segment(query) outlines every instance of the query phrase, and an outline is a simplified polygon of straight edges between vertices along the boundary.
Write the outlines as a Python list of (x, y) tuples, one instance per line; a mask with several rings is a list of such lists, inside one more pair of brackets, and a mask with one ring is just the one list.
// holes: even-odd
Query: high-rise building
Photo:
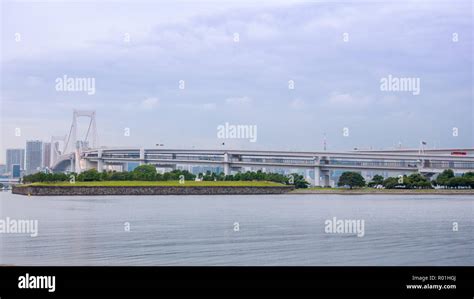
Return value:
[(6, 164), (0, 164), (0, 175), (2, 175), (7, 172), (7, 168)]
[(25, 169), (25, 149), (22, 149), (16, 148), (14, 149), (7, 149), (6, 152), (6, 163), (7, 167), (6, 172), (11, 174), (13, 170), (13, 165), (20, 165), (20, 169), (23, 170)]
[(12, 167), (12, 178), (19, 178), (21, 175), (20, 165), (18, 164), (14, 164)]
[(44, 143), (43, 144), (43, 168), (50, 168), (51, 166), (51, 143), (46, 142)]
[(27, 141), (26, 144), (26, 158), (25, 162), (26, 166), (25, 170), (26, 170), (26, 175), (35, 173), (41, 170), (43, 163), (43, 142), (38, 140), (35, 140), (31, 141)]

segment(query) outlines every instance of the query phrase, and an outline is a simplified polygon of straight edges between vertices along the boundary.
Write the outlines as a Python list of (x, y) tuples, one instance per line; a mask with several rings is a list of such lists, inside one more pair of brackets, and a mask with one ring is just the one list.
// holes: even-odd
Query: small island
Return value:
[(175, 170), (164, 173), (158, 173), (153, 165), (142, 165), (129, 172), (98, 172), (94, 169), (88, 170), (79, 174), (73, 173), (37, 173), (23, 177), (23, 184), (13, 186), (11, 193), (32, 196), (65, 196), (74, 195), (78, 196), (119, 195), (213, 195), (258, 194), (345, 194), (349, 195), (364, 194), (412, 194), (416, 195), (429, 194), (456, 195), (465, 194), (474, 195), (474, 172), (466, 172), (461, 176), (455, 176), (452, 170), (448, 169), (439, 174), (436, 179), (430, 180), (418, 173), (396, 177), (383, 177), (377, 174), (368, 183), (358, 172), (344, 172), (339, 178), (338, 187), (311, 187), (302, 175), (295, 173), (286, 176), (278, 173), (265, 173), (261, 171), (240, 173), (229, 175), (207, 172), (196, 175), (184, 170)]
[(289, 178), (285, 175), (264, 173), (259, 171), (226, 176), (209, 172), (204, 174), (195, 175), (185, 170), (174, 170), (163, 174), (157, 173), (155, 167), (151, 165), (140, 165), (130, 172), (98, 172), (93, 169), (85, 171), (79, 174), (71, 173), (37, 173), (23, 177), (23, 184), (13, 186), (11, 193), (32, 196), (90, 196), (113, 195), (221, 195), (280, 194), (289, 192), (295, 189), (295, 182), (299, 183), (303, 178), (298, 176)]
[(273, 182), (261, 181), (248, 182), (232, 181), (223, 182), (221, 181), (192, 181), (180, 183), (179, 181), (103, 181), (98, 182), (93, 181), (89, 182), (79, 182), (71, 183), (67, 182), (45, 183), (36, 183), (13, 186), (12, 193), (17, 194), (33, 196), (89, 196), (93, 195), (97, 196), (106, 195), (206, 195), (255, 194), (280, 194), (292, 191), (295, 187)]

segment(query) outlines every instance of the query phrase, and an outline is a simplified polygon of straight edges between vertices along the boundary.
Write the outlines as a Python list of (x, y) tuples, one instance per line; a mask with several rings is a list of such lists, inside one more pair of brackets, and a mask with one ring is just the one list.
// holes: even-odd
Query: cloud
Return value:
[[(466, 2), (451, 4), (404, 1), (377, 5), (306, 2), (298, 4), (284, 0), (281, 5), (267, 4), (224, 4), (218, 6), (203, 2), (193, 5), (159, 4), (148, 2), (135, 6), (117, 3), (111, 3), (93, 4), (86, 2), (76, 4), (74, 11), (55, 4), (27, 9), (21, 4), (11, 3), (6, 8), (2, 46), (2, 127), (16, 127), (16, 119), (44, 117), (31, 132), (31, 137), (60, 133), (57, 123), (60, 118), (68, 130), (72, 108), (97, 110), (101, 122), (111, 128), (116, 127), (117, 135), (100, 130), (101, 144), (112, 145), (123, 142), (120, 125), (134, 117), (128, 111), (163, 111), (158, 120), (155, 113), (143, 113), (133, 121), (146, 128), (151, 123), (168, 124), (178, 115), (191, 124), (185, 132), (170, 128), (167, 144), (200, 137), (209, 127), (209, 118), (233, 117), (247, 121), (258, 120), (266, 131), (261, 144), (269, 148), (285, 147), (290, 141), (307, 148), (315, 148), (312, 139), (276, 129), (275, 123), (284, 119), (290, 122), (314, 123), (314, 135), (337, 127), (357, 116), (361, 128), (373, 129), (373, 120), (385, 117), (390, 112), (409, 111), (414, 116), (406, 140), (419, 140), (415, 136), (422, 135), (451, 146), (471, 144), (472, 128), (472, 97), (472, 45), (464, 39), (472, 34), (471, 6)], [(377, 78), (390, 72), (423, 77), (424, 92), (415, 100), (402, 94), (381, 93)], [(57, 93), (51, 84), (59, 74), (95, 77), (100, 84), (97, 97), (87, 97), (79, 93)], [(386, 146), (385, 134), (361, 136), (358, 142), (380, 147)], [(384, 131), (398, 135), (403, 118), (394, 117), (384, 123)], [(144, 145), (152, 139), (154, 133), (143, 129), (135, 145)], [(454, 123), (467, 133), (454, 140), (448, 132)], [(331, 141), (334, 148), (347, 149), (346, 139)], [(285, 83), (289, 78), (297, 81), (297, 88), (289, 92)], [(24, 38), (21, 43), (12, 42), (12, 37), (18, 30)], [(177, 81), (186, 79), (186, 91), (177, 91)], [(453, 32), (459, 33), (459, 43), (452, 43), (451, 38)], [(4, 144), (17, 145), (15, 139), (5, 138)], [(124, 32), (131, 33), (131, 42), (124, 42)], [(432, 130), (432, 119), (436, 120), (439, 131)], [(233, 33), (240, 33), (240, 42), (234, 42)], [(349, 32), (349, 41), (344, 43), (342, 35)], [(445, 116), (448, 107), (455, 111)], [(323, 108), (317, 112), (309, 108)], [(45, 16), (49, 22), (40, 22)], [(221, 109), (218, 113), (205, 113)]]
[(34, 76), (28, 76), (26, 79), (26, 83), (28, 87), (38, 87), (43, 85), (44, 84), (44, 80), (40, 77)]
[(298, 98), (294, 99), (290, 102), (290, 106), (293, 110), (294, 109), (298, 110), (304, 108), (305, 104), (306, 103), (302, 100)]
[(250, 97), (246, 96), (242, 96), (244, 97), (234, 97), (228, 98), (224, 101), (228, 104), (235, 105), (246, 105), (252, 103), (253, 101)]
[(214, 103), (193, 104), (191, 103), (181, 103), (176, 105), (178, 106), (176, 107), (181, 108), (195, 110), (211, 111), (217, 109), (217, 105)]
[(149, 97), (151, 98), (147, 98), (142, 101), (139, 106), (141, 109), (148, 110), (152, 110), (158, 107), (159, 103), (159, 99), (154, 97)]
[(246, 35), (247, 35), (249, 39), (256, 40), (266, 40), (275, 38), (278, 36), (278, 32), (275, 28), (275, 26), (272, 26), (268, 24), (266, 24), (262, 22), (253, 22), (248, 24), (246, 29), (247, 31)]
[(370, 103), (370, 98), (366, 96), (364, 96), (356, 97), (348, 93), (333, 92), (329, 97), (328, 104), (335, 107), (340, 108), (351, 108), (356, 107), (365, 106)]
[(203, 109), (206, 110), (215, 110), (217, 108), (215, 103), (204, 103), (202, 106)]
[(400, 99), (397, 97), (393, 95), (388, 95), (380, 98), (380, 103), (386, 105), (391, 105), (398, 104), (400, 103)]

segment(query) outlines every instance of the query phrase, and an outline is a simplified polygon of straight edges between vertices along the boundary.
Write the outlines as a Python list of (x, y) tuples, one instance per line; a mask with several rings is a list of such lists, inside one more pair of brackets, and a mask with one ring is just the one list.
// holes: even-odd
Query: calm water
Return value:
[[(0, 192), (0, 219), (37, 219), (39, 223), (39, 234), (35, 239), (28, 235), (0, 234), (0, 264), (29, 265), (474, 265), (474, 196), (444, 196), (374, 195), (352, 196), (328, 195), (215, 196), (53, 197), (27, 197)], [(365, 236), (360, 238), (354, 235), (326, 234), (324, 222), (335, 217), (342, 219), (365, 219)], [(453, 233), (453, 222), (459, 222), (459, 231)], [(125, 231), (125, 222), (130, 222), (130, 232)], [(239, 222), (239, 231), (234, 231), (234, 222)]]

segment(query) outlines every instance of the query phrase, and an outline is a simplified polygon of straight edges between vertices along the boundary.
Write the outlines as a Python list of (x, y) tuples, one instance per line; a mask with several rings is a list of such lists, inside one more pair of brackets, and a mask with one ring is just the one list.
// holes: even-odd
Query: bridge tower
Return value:
[[(62, 135), (64, 136), (52, 136), (51, 139), (51, 165), (55, 164), (58, 158), (62, 153), (61, 149), (64, 149), (65, 144), (67, 139), (67, 135)], [(63, 142), (62, 143), (62, 144), (59, 143)]]
[[(64, 154), (70, 153), (74, 153), (75, 158), (71, 168), (73, 170), (77, 173), (81, 173), (80, 160), (81, 154), (84, 149), (93, 148), (98, 148), (98, 139), (96, 123), (96, 112), (91, 110), (73, 110), (73, 118), (70, 130), (62, 152)], [(78, 139), (78, 118), (83, 117), (89, 118), (89, 123), (87, 131), (83, 139)]]

